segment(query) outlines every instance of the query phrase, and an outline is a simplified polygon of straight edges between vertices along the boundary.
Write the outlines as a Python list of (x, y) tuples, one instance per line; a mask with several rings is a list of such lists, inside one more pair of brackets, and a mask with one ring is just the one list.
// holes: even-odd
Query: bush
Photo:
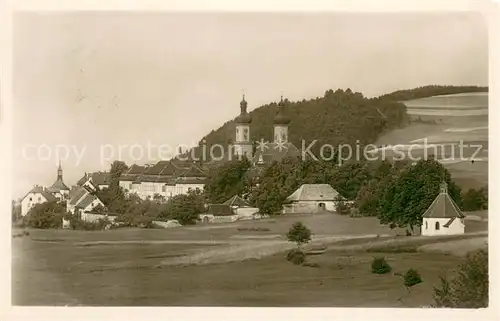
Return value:
[(335, 198), (335, 208), (337, 213), (343, 215), (349, 215), (351, 211), (350, 205), (346, 203), (346, 199), (339, 195)]
[(298, 265), (303, 264), (305, 261), (306, 256), (301, 250), (297, 249), (292, 249), (294, 250), (289, 251), (287, 255), (287, 260), (292, 262), (293, 264)]
[(69, 217), (69, 228), (73, 230), (84, 230), (89, 231), (100, 230), (104, 230), (107, 225), (112, 224), (106, 219), (99, 219), (99, 220), (95, 222), (91, 222), (82, 220), (79, 216), (73, 215), (73, 216)]
[(372, 273), (379, 274), (384, 274), (389, 273), (392, 269), (391, 267), (383, 257), (378, 257), (380, 258), (374, 258), (374, 259), (371, 264)]
[(303, 244), (308, 243), (311, 239), (311, 232), (304, 224), (300, 222), (297, 222), (293, 224), (293, 225), (290, 229), (286, 235), (288, 240), (288, 241), (296, 243), (298, 247)]
[(488, 272), (488, 252), (484, 250), (478, 250), (467, 254), (465, 262), (459, 266), (458, 275), (450, 281), (445, 278), (441, 277), (441, 283), (440, 288), (434, 288), (434, 295), (435, 305), (438, 307), (461, 308), (480, 308), (488, 306), (489, 295), (488, 291), (489, 287)]
[(62, 225), (62, 219), (65, 212), (65, 208), (63, 204), (53, 201), (55, 202), (47, 202), (35, 205), (28, 213), (23, 219), (23, 223), (22, 226), (41, 229), (56, 228), (60, 228)]
[(410, 268), (404, 275), (403, 277), (404, 281), (404, 285), (407, 287), (411, 287), (418, 284), (423, 282), (420, 275), (419, 274), (416, 270)]

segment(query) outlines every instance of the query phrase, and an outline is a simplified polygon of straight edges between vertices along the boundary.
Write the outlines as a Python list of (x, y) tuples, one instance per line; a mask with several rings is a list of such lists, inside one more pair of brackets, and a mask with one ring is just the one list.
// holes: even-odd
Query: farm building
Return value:
[(207, 212), (199, 215), (200, 220), (204, 223), (214, 223), (233, 222), (238, 220), (237, 216), (229, 204), (209, 204)]
[(335, 200), (340, 194), (328, 184), (303, 184), (285, 200), (283, 207), (283, 213), (316, 213), (326, 211), (335, 211)]
[(222, 204), (225, 205), (229, 205), (235, 214), (237, 215), (238, 219), (253, 219), (256, 213), (259, 211), (258, 208), (253, 207), (249, 205), (247, 201), (246, 201), (242, 198), (236, 195), (235, 195)]
[(251, 220), (259, 217), (258, 212), (258, 208), (252, 207), (242, 198), (236, 195), (221, 204), (210, 204), (206, 213), (200, 214), (200, 220), (204, 223), (227, 222), (233, 222), (237, 220)]
[(447, 189), (447, 184), (443, 182), (440, 188), (440, 192), (430, 206), (423, 215), (423, 223), (421, 229), (421, 234), (427, 236), (464, 234), (465, 230), (464, 215), (449, 195)]

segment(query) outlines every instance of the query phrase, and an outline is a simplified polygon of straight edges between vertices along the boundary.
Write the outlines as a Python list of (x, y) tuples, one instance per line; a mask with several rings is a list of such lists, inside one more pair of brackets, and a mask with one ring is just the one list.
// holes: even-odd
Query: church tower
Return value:
[(61, 162), (59, 159), (59, 164), (57, 172), (57, 181), (63, 181), (63, 172), (61, 164)]
[(274, 119), (274, 143), (288, 143), (288, 129), (290, 121), (290, 118), (285, 115), (284, 110), (285, 103), (283, 100), (283, 96), (281, 96), (281, 100), (278, 104), (278, 110), (276, 115)]
[(250, 140), (250, 125), (252, 120), (250, 115), (247, 112), (247, 103), (244, 94), (242, 100), (240, 103), (240, 115), (235, 119), (236, 127), (236, 134), (234, 146), (234, 150), (236, 155), (240, 158), (244, 156), (250, 159), (252, 155), (253, 146)]

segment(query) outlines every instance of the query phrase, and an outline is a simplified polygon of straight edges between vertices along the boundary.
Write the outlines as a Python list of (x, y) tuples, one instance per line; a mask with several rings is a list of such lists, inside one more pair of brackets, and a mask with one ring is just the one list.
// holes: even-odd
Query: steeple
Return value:
[(274, 119), (274, 124), (277, 125), (288, 125), (290, 122), (290, 118), (287, 117), (284, 112), (285, 103), (283, 99), (283, 96), (281, 96), (281, 99), (279, 103), (278, 104), (277, 113)]
[(242, 99), (240, 103), (240, 115), (235, 119), (236, 123), (243, 124), (250, 124), (251, 122), (251, 117), (247, 112), (247, 102), (245, 99), (245, 94), (243, 94)]
[(245, 96), (243, 93), (242, 99), (240, 103), (240, 114), (235, 120), (236, 125), (236, 129), (234, 145), (235, 149), (234, 153), (238, 156), (241, 157), (246, 155), (250, 159), (252, 155), (252, 151), (253, 147), (250, 141), (250, 125), (252, 120), (250, 115), (247, 111), (247, 101), (245, 100)]
[(61, 160), (59, 160), (59, 164), (57, 172), (57, 180), (59, 181), (63, 181), (63, 172), (61, 164)]

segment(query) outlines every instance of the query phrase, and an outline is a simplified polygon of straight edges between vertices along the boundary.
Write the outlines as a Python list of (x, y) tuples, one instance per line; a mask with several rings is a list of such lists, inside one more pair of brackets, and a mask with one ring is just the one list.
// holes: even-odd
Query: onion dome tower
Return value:
[(274, 143), (288, 143), (288, 129), (290, 121), (291, 121), (289, 117), (285, 115), (284, 109), (285, 103), (281, 95), (281, 99), (278, 105), (278, 110), (276, 115), (274, 118)]
[(240, 103), (240, 115), (236, 117), (235, 121), (236, 125), (236, 134), (234, 146), (234, 150), (236, 155), (240, 158), (245, 156), (250, 159), (252, 156), (252, 152), (253, 148), (250, 139), (250, 125), (252, 120), (250, 115), (247, 111), (247, 101), (245, 100), (245, 96), (243, 93), (243, 97)]

